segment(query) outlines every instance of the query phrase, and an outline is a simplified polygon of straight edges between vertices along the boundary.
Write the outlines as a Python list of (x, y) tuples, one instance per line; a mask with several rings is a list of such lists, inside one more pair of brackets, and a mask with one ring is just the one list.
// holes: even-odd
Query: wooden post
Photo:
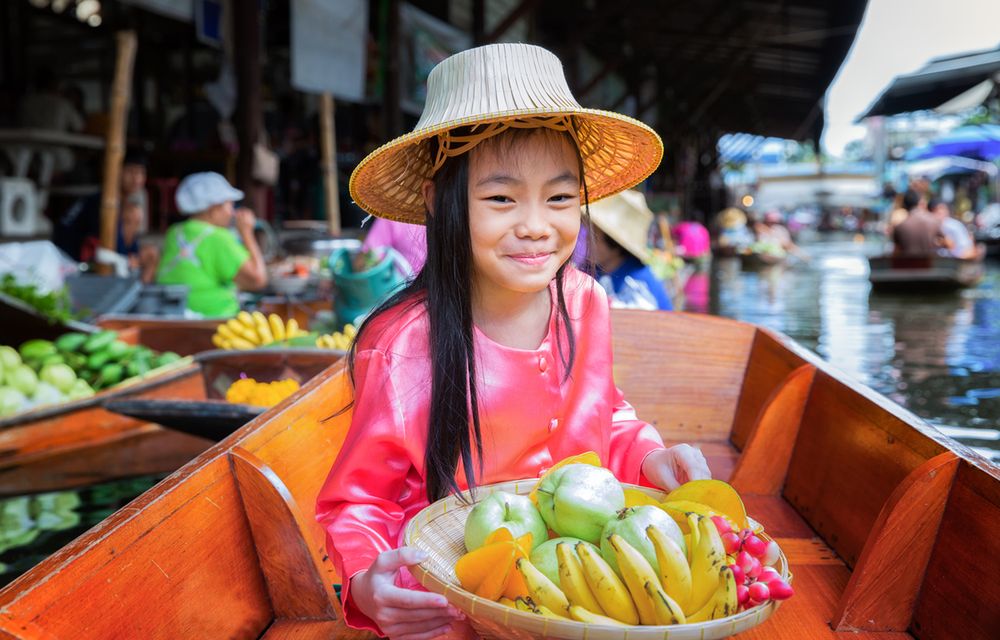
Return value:
[(234, 62), (237, 85), (237, 99), (236, 126), (239, 143), (237, 162), (237, 186), (246, 193), (245, 203), (259, 216), (263, 215), (263, 203), (253, 177), (254, 148), (258, 140), (263, 120), (261, 98), (260, 53), (260, 19), (258, 2), (234, 2), (229, 4), (233, 9), (234, 42), (236, 54)]
[[(111, 106), (106, 137), (101, 203), (101, 219), (100, 234), (101, 246), (112, 251), (116, 250), (121, 165), (124, 154), (124, 143), (128, 109), (132, 84), (131, 80), (137, 44), (135, 31), (123, 31), (116, 34), (116, 66), (111, 91)], [(110, 265), (98, 265), (98, 272), (105, 274), (110, 273)]]
[(336, 141), (334, 117), (334, 99), (330, 93), (322, 93), (320, 103), (321, 155), (326, 214), (330, 236), (339, 236), (341, 229), (341, 219), (339, 205), (339, 198), (336, 157)]

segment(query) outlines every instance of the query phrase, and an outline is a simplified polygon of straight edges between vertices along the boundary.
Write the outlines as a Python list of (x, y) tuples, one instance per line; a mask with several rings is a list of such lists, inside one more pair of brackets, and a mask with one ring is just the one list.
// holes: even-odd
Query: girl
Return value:
[(351, 175), (351, 193), (356, 202), (373, 215), (427, 225), (427, 262), (412, 283), (375, 311), (363, 325), (349, 359), (355, 389), (352, 422), (341, 452), (318, 498), (317, 517), (328, 532), (328, 550), (343, 581), (344, 616), (348, 624), (405, 640), (425, 640), (451, 631), (466, 634), (461, 615), (442, 596), (421, 591), (405, 567), (424, 560), (416, 549), (398, 548), (405, 523), (431, 501), (484, 484), (537, 475), (566, 456), (594, 449), (621, 481), (671, 488), (689, 479), (710, 477), (703, 455), (685, 444), (666, 449), (654, 427), (638, 420), (613, 383), (608, 302), (599, 284), (568, 265), (581, 225), (581, 202), (615, 193), (646, 179), (659, 162), (663, 147), (653, 130), (625, 116), (581, 108), (569, 92), (557, 57), (537, 46), (504, 44), (471, 49), (444, 60), (429, 75), (426, 108), (415, 130), (370, 154)]

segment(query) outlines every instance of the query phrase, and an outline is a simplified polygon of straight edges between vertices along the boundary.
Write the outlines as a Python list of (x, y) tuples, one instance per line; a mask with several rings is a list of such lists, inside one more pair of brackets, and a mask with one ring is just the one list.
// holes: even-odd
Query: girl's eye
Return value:
[(560, 194), (551, 197), (550, 200), (554, 202), (559, 203), (566, 202), (575, 197), (569, 194)]
[(513, 202), (512, 199), (504, 195), (494, 195), (487, 197), (487, 200), (495, 202), (504, 204)]

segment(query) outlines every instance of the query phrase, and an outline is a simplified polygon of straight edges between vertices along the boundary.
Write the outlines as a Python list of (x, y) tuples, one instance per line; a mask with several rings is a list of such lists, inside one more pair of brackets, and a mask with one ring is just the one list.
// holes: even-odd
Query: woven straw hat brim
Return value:
[(582, 108), (556, 110), (550, 109), (503, 111), (478, 117), (452, 120), (414, 131), (393, 140), (368, 155), (353, 171), (349, 185), (351, 197), (360, 208), (373, 215), (402, 222), (423, 224), (426, 211), (422, 193), (422, 182), (431, 177), (432, 163), (424, 141), (432, 137), (458, 127), (540, 116), (573, 116), (577, 126), (577, 135), (584, 166), (584, 177), (590, 201), (594, 202), (639, 184), (655, 171), (663, 155), (663, 144), (656, 132), (642, 122), (614, 112)]

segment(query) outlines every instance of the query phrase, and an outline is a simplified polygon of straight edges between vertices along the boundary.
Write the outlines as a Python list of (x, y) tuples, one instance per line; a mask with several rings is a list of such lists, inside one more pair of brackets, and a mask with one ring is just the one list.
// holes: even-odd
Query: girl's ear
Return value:
[(433, 216), (434, 210), (433, 212), (435, 197), (435, 185), (433, 181), (429, 179), (423, 181), (421, 188), (425, 203), (426, 208), (429, 214)]

